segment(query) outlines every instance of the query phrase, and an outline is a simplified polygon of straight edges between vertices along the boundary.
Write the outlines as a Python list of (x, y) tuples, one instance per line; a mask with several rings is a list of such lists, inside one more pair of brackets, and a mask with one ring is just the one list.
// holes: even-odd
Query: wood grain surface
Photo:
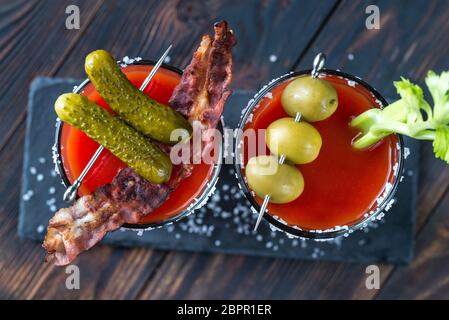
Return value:
[[(215, 254), (200, 254), (160, 251), (140, 248), (128, 249), (99, 246), (79, 258), (76, 263), (82, 271), (82, 290), (66, 290), (65, 284), (66, 275), (63, 268), (56, 268), (43, 263), (44, 252), (38, 244), (18, 239), (16, 234), (28, 88), (31, 81), (37, 75), (69, 77), (84, 77), (83, 62), (87, 52), (101, 48), (109, 50), (118, 58), (128, 55), (155, 59), (171, 42), (175, 46), (170, 55), (172, 64), (185, 67), (202, 34), (210, 32), (213, 21), (224, 18), (229, 21), (236, 33), (238, 42), (235, 52), (234, 87), (255, 90), (274, 77), (293, 69), (309, 68), (314, 55), (321, 50), (328, 55), (327, 65), (361, 76), (388, 97), (395, 93), (391, 82), (404, 75), (422, 84), (427, 69), (441, 71), (449, 67), (448, 51), (449, 11), (446, 1), (255, 1), (162, 1), (118, 0), (10, 1), (0, 0), (0, 167), (0, 277), (0, 298), (47, 299), (134, 299), (205, 298), (344, 299), (449, 298), (449, 274), (447, 270), (449, 246), (449, 170), (442, 162), (435, 160), (430, 145), (423, 145), (418, 206), (418, 220), (416, 234), (416, 257), (409, 267), (381, 266), (381, 290), (365, 289), (365, 266), (355, 264), (312, 262)], [(381, 30), (367, 30), (365, 26), (365, 7), (370, 4), (377, 4), (381, 11)], [(81, 13), (81, 30), (65, 29), (65, 8), (70, 4), (79, 5)]]

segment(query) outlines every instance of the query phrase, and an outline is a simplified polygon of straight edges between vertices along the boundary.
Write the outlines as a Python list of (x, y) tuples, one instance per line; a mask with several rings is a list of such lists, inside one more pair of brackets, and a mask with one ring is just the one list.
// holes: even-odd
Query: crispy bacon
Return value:
[(196, 51), (190, 64), (185, 70), (180, 83), (175, 90), (170, 100), (170, 105), (191, 120), (196, 120), (201, 122), (205, 126), (211, 128), (215, 127), (223, 111), (225, 101), (232, 92), (228, 87), (232, 79), (232, 57), (230, 50), (236, 43), (232, 30), (229, 30), (226, 21), (222, 21), (214, 25), (215, 33), (214, 40), (208, 35), (203, 36), (201, 44), (197, 51)]
[[(142, 178), (128, 167), (120, 171), (111, 183), (98, 188), (93, 194), (84, 196), (77, 200), (73, 206), (59, 210), (49, 222), (47, 233), (43, 245), (47, 252), (46, 261), (52, 262), (56, 265), (65, 265), (71, 263), (80, 253), (89, 249), (99, 242), (108, 232), (118, 229), (125, 223), (134, 224), (139, 222), (141, 218), (149, 214), (169, 198), (170, 193), (178, 186), (180, 182), (191, 174), (192, 166), (183, 164), (174, 166), (170, 181), (164, 184), (153, 184)], [(202, 125), (211, 128), (215, 128), (223, 111), (224, 105), (231, 92), (228, 87), (231, 81), (232, 56), (231, 50), (235, 43), (234, 35), (225, 21), (214, 24), (215, 37), (204, 36), (200, 46), (195, 53), (191, 62), (184, 72), (180, 83), (175, 90), (170, 101), (170, 105), (185, 116), (191, 121), (200, 121)]]

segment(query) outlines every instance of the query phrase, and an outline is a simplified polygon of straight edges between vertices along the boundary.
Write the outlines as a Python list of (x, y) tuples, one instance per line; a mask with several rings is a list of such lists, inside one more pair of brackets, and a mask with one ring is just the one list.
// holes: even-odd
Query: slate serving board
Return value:
[[(257, 233), (251, 232), (257, 217), (250, 212), (249, 204), (238, 189), (232, 165), (223, 165), (216, 191), (206, 206), (180, 221), (164, 228), (142, 232), (122, 229), (108, 235), (102, 242), (117, 246), (146, 246), (159, 249), (216, 252), (262, 256), (335, 261), (347, 261), (364, 263), (379, 262), (406, 264), (412, 260), (418, 169), (418, 144), (406, 138), (405, 143), (411, 155), (406, 159), (403, 180), (399, 187), (396, 197), (396, 203), (382, 220), (371, 223), (368, 228), (353, 233), (348, 237), (341, 237), (329, 242), (317, 242), (309, 240), (289, 239), (284, 233), (271, 230), (266, 222), (262, 223)], [(53, 104), (59, 94), (70, 91), (81, 81), (72, 79), (51, 78), (37, 77), (30, 87), (25, 147), (18, 232), (21, 237), (39, 241), (43, 239), (48, 221), (57, 209), (66, 205), (61, 201), (64, 189), (59, 177), (54, 170), (51, 153), (54, 140), (54, 128), (56, 116), (53, 110)], [(254, 93), (236, 90), (228, 102), (224, 116), (226, 127), (236, 128), (242, 110)]]

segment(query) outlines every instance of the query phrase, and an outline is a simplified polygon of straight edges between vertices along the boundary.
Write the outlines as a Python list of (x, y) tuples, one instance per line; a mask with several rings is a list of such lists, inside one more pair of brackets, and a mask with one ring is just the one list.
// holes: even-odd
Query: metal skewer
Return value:
[[(104, 146), (100, 145), (92, 157), (79, 176), (72, 185), (67, 188), (63, 196), (63, 200), (67, 202), (72, 202), (76, 198), (78, 190), (80, 187), (83, 180), (94, 164), (104, 149)], [(166, 50), (156, 63), (142, 84), (139, 89), (140, 91), (144, 91), (147, 86), (150, 82), (162, 64), (172, 48), (172, 43)]]
[[(311, 76), (316, 79), (319, 75), (319, 71), (324, 67), (326, 56), (322, 53), (318, 53), (314, 59), (313, 64), (313, 68), (311, 72)], [(260, 208), (257, 220), (253, 231), (257, 231), (259, 225), (265, 212), (267, 207), (270, 200), (270, 196), (268, 193), (264, 198), (263, 202)], [(280, 155), (278, 163), (281, 165), (285, 162), (286, 157), (284, 154)], [(294, 121), (299, 122), (301, 118), (301, 114), (298, 112), (295, 117)]]

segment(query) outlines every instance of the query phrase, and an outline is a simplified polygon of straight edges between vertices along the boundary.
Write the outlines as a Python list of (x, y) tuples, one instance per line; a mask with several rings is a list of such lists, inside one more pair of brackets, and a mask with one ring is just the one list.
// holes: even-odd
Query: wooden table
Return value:
[[(162, 1), (98, 0), (82, 1), (0, 0), (0, 201), (0, 297), (34, 299), (84, 299), (233, 298), (318, 299), (449, 298), (449, 167), (434, 159), (430, 143), (422, 147), (415, 260), (407, 267), (381, 266), (381, 290), (365, 289), (366, 266), (357, 264), (313, 262), (214, 254), (200, 254), (144, 249), (124, 249), (100, 246), (76, 260), (81, 270), (81, 290), (65, 289), (66, 270), (43, 264), (44, 253), (39, 244), (19, 239), (17, 235), (17, 221), (27, 98), (30, 81), (37, 75), (68, 77), (83, 77), (83, 61), (86, 54), (95, 49), (104, 48), (112, 51), (116, 57), (141, 55), (150, 58), (157, 57), (170, 43), (174, 43), (171, 63), (184, 67), (203, 33), (211, 32), (212, 22), (225, 17), (235, 29), (239, 43), (235, 50), (234, 87), (255, 90), (272, 78), (289, 70), (309, 68), (314, 55), (323, 50), (328, 56), (327, 66), (344, 70), (364, 78), (387, 96), (395, 93), (391, 82), (403, 75), (422, 84), (427, 70), (431, 68), (440, 71), (449, 68), (449, 8), (446, 1), (313, 1)], [(65, 29), (65, 8), (72, 3), (78, 5), (81, 11), (81, 30)], [(380, 9), (380, 30), (368, 30), (365, 26), (366, 6), (375, 3)]]

